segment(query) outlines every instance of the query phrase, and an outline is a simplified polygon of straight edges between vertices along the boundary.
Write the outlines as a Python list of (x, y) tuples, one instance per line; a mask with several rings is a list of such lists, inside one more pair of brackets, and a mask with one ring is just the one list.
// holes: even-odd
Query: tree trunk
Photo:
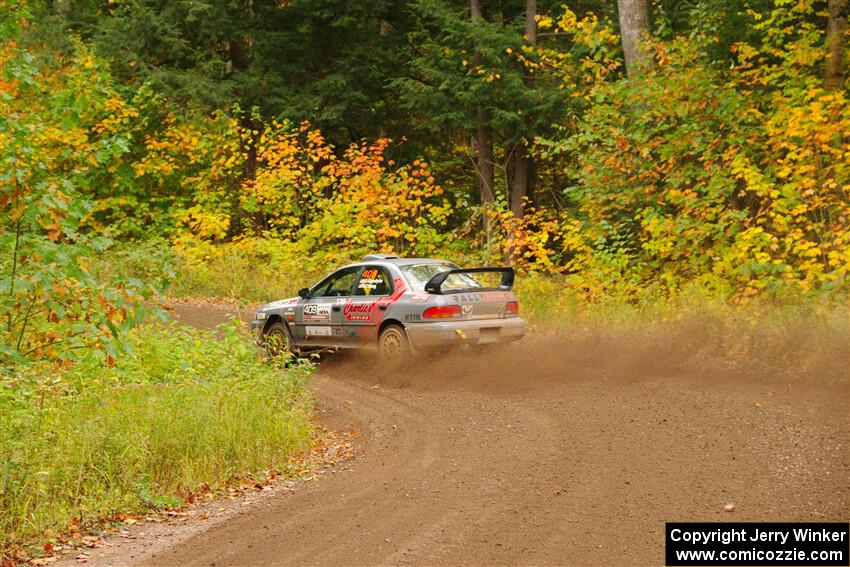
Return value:
[[(490, 112), (485, 108), (479, 105), (476, 110), (477, 134), (475, 153), (478, 182), (483, 213), (482, 218), (483, 229), (489, 236), (490, 219), (488, 214), (495, 199), (494, 186), (495, 176), (493, 142), (492, 130), (490, 124)], [(483, 17), (481, 9), (480, 0), (470, 0), (470, 16), (473, 21)], [(478, 53), (475, 59), (479, 59)]]
[(638, 72), (641, 66), (647, 63), (648, 55), (643, 49), (642, 45), (645, 35), (649, 33), (649, 24), (646, 0), (618, 0), (619, 19), (621, 32), (621, 37), (624, 54), (627, 75), (631, 76)]
[(845, 78), (845, 67), (844, 63), (846, 47), (846, 42), (848, 7), (848, 0), (829, 0), (826, 43), (827, 47), (827, 56), (825, 64), (824, 83), (826, 88), (832, 90), (840, 89), (843, 85)]
[(537, 0), (527, 0), (526, 5), (525, 32), (525, 40), (528, 44), (535, 45), (537, 42)]
[[(533, 170), (531, 161), (532, 159), (528, 152), (529, 140), (522, 140), (515, 145), (510, 154), (512, 175), (511, 180), (510, 198), (509, 200), (511, 212), (518, 217), (523, 217), (525, 210), (525, 200), (528, 193), (530, 182), (530, 175)], [(527, 0), (524, 36), (524, 41), (530, 45), (535, 45), (537, 41), (537, 0)], [(530, 70), (523, 70), (525, 87), (532, 89), (532, 80), (527, 74)]]
[[(391, 26), (390, 22), (382, 18), (379, 22), (379, 36), (383, 37), (387, 36), (390, 32), (392, 26)], [(385, 121), (377, 119), (377, 121), (379, 124), (378, 129), (378, 133), (377, 137), (380, 139), (387, 138), (387, 133), (385, 127)]]
[(524, 143), (520, 142), (514, 146), (512, 154), (512, 173), (510, 197), (510, 208), (515, 217), (523, 217), (525, 210), (525, 197), (528, 195), (530, 167), (531, 158), (528, 154), (527, 149)]
[[(477, 134), (477, 171), (479, 179), (479, 184), (481, 200), (482, 205), (488, 206), (494, 202), (495, 198), (494, 186), (495, 180), (495, 174), (492, 130), (490, 126), (490, 115), (487, 110), (479, 106), (477, 110), (477, 119), (478, 123)], [(485, 219), (485, 228), (487, 224), (487, 219)]]

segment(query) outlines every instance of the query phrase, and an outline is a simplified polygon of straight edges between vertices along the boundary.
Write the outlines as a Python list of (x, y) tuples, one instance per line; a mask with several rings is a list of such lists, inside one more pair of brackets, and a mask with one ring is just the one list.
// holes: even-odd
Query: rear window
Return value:
[[(459, 269), (457, 265), (449, 263), (427, 263), (402, 266), (401, 269), (414, 291), (424, 291), (425, 284), (433, 277), (437, 274), (443, 272), (453, 269)], [(467, 274), (451, 274), (442, 285), (443, 290), (478, 288), (483, 285), (474, 278)]]

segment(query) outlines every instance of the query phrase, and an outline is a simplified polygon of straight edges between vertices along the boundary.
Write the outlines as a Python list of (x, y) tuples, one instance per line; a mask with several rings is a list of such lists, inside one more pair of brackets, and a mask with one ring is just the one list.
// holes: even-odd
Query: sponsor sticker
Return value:
[(364, 290), (365, 295), (370, 295), (378, 286), (386, 283), (382, 273), (377, 269), (367, 269), (362, 272), (357, 288)]
[(332, 336), (332, 328), (329, 326), (317, 326), (306, 326), (306, 334), (309, 336)]
[(294, 298), (289, 298), (272, 302), (265, 306), (266, 309), (274, 309), (287, 306), (291, 306), (297, 304), (299, 297), (292, 297)]
[(377, 306), (376, 302), (359, 302), (357, 303), (351, 302), (346, 304), (343, 310), (345, 318), (350, 321), (369, 321), (372, 312)]
[(309, 304), (304, 306), (304, 321), (330, 321), (331, 317), (331, 306), (324, 304)]
[(349, 297), (344, 305), (343, 310), (344, 318), (348, 321), (359, 321), (375, 323), (379, 323), (384, 317), (388, 308), (400, 298), (406, 290), (403, 280), (400, 278), (393, 279), (393, 286), (395, 290), (392, 295), (386, 296), (382, 296), (374, 300), (353, 302)]

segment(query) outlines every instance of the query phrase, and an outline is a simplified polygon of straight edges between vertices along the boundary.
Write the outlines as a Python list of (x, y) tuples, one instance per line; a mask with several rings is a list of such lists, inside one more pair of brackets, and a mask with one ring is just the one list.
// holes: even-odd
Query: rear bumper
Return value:
[(450, 321), (409, 323), (404, 327), (413, 348), (437, 346), (445, 346), (467, 344), (481, 344), (507, 342), (518, 340), (524, 336), (526, 327), (525, 321), (518, 317), (511, 317), (500, 319), (489, 319), (465, 321)]

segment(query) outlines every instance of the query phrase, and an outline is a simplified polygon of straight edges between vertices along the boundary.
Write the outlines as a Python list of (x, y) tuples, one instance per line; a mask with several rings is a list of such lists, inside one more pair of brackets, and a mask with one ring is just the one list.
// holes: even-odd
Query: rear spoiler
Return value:
[(513, 268), (504, 267), (502, 268), (488, 268), (454, 269), (441, 272), (432, 277), (425, 285), (424, 290), (429, 293), (434, 294), (443, 294), (441, 286), (450, 275), (462, 273), (470, 274), (483, 273), (501, 273), (501, 281), (498, 288), (475, 288), (453, 289), (449, 293), (471, 291), (495, 291), (493, 290), (510, 291), (514, 283), (515, 273)]

